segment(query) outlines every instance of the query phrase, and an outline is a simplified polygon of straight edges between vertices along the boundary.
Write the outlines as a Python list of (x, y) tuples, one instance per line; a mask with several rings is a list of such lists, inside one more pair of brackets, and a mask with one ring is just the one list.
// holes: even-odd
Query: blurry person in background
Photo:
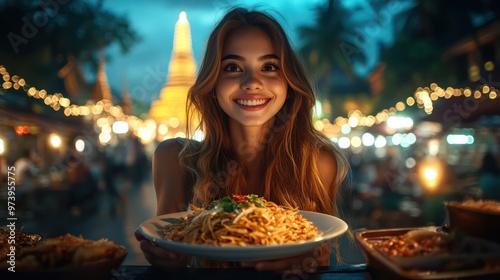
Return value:
[(107, 187), (111, 192), (116, 191), (116, 193), (120, 193), (120, 189), (122, 188), (123, 181), (128, 178), (127, 157), (129, 153), (128, 144), (128, 140), (120, 139), (115, 146), (108, 145), (106, 148), (106, 166), (105, 179)]
[(479, 171), (479, 180), (478, 184), (482, 194), (482, 199), (490, 199), (500, 201), (500, 176), (498, 166), (496, 160), (494, 156), (491, 152), (486, 152), (483, 158), (482, 165)]
[(130, 151), (129, 150), (128, 138), (124, 139), (120, 139), (116, 146), (107, 145), (105, 153), (106, 161), (104, 169), (104, 178), (106, 193), (108, 198), (110, 215), (115, 216), (118, 210), (127, 200), (127, 192), (130, 185), (130, 177), (127, 160), (128, 155)]
[(146, 173), (147, 164), (147, 160), (144, 147), (139, 138), (132, 133), (129, 138), (128, 145), (128, 149), (126, 158), (127, 168), (127, 174), (130, 176), (132, 187), (140, 187)]
[(29, 149), (24, 149), (20, 156), (14, 163), (15, 171), (16, 193), (16, 204), (24, 209), (28, 210), (33, 208), (35, 203), (34, 194), (35, 186), (34, 182), (38, 169), (36, 165), (31, 152)]
[(380, 206), (382, 209), (398, 211), (401, 197), (397, 191), (399, 183), (400, 185), (405, 174), (401, 174), (403, 169), (401, 165), (402, 163), (399, 156), (397, 154), (396, 150), (392, 149), (388, 149), (388, 153), (378, 164), (376, 172), (373, 178), (372, 185), (380, 190), (378, 192), (380, 195)]
[(84, 162), (82, 157), (78, 157), (74, 155), (71, 155), (67, 163), (66, 176), (67, 180), (70, 185), (70, 189), (68, 206), (69, 206), (73, 215), (78, 216), (82, 214), (82, 211), (88, 210), (89, 202), (96, 197), (97, 191), (98, 191), (97, 184), (91, 175), (90, 169)]
[(37, 168), (33, 159), (32, 160), (31, 152), (28, 148), (22, 152), (22, 153), (20, 157), (16, 160), (14, 164), (15, 170), (15, 176), (17, 185), (23, 184), (23, 183), (28, 181), (33, 178), (37, 171)]
[(8, 175), (9, 170), (8, 170), (10, 166), (7, 165), (7, 160), (3, 157), (0, 154), (0, 182), (4, 182), (7, 181), (9, 176)]

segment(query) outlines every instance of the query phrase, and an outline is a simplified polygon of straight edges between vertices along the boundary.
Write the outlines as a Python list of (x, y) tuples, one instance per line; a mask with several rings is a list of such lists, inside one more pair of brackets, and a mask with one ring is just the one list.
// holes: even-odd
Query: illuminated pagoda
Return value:
[(181, 12), (175, 26), (174, 40), (172, 54), (169, 66), (166, 84), (162, 89), (158, 100), (153, 101), (149, 113), (149, 117), (155, 121), (158, 128), (157, 140), (161, 140), (173, 137), (184, 137), (186, 126), (186, 102), (188, 91), (195, 81), (195, 76), (196, 66), (192, 50), (190, 28), (185, 12)]

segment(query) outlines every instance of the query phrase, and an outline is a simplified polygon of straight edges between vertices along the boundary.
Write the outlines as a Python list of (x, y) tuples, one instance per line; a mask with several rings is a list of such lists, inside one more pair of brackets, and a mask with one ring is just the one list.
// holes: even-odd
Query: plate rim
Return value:
[[(207, 251), (211, 251), (212, 254), (223, 255), (237, 253), (244, 251), (247, 253), (256, 253), (265, 252), (288, 248), (291, 249), (295, 249), (307, 246), (316, 246), (322, 243), (326, 243), (337, 237), (343, 235), (349, 228), (347, 223), (339, 217), (322, 213), (311, 211), (299, 210), (298, 214), (312, 215), (318, 217), (322, 217), (324, 216), (335, 221), (335, 223), (332, 227), (331, 232), (323, 233), (321, 236), (311, 240), (283, 244), (273, 245), (224, 246), (220, 246), (197, 244), (192, 244), (172, 241), (150, 235), (145, 229), (145, 225), (150, 224), (164, 218), (168, 218), (172, 216), (186, 215), (193, 212), (191, 211), (185, 211), (166, 214), (151, 217), (142, 222), (138, 229), (142, 235), (156, 245), (175, 252), (176, 249), (187, 249), (192, 250), (199, 249), (204, 252), (192, 254), (191, 255), (201, 257), (207, 257)], [(233, 260), (238, 257), (227, 258), (229, 257), (213, 257), (219, 260)], [(249, 257), (245, 258), (240, 256), (240, 259), (247, 259), (255, 260), (255, 257)], [(262, 260), (277, 259), (263, 257)]]

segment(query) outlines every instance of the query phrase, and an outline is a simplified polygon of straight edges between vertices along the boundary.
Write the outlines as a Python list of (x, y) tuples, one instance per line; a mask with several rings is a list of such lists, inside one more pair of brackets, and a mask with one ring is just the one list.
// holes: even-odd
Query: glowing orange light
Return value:
[(420, 178), (421, 183), (425, 190), (432, 192), (436, 190), (434, 189), (441, 183), (442, 179), (443, 168), (442, 163), (437, 158), (433, 157), (428, 157), (421, 160)]
[(16, 128), (15, 126), (15, 131), (17, 135), (22, 135), (23, 133), (23, 127), (21, 126), (17, 126)]
[(28, 126), (23, 126), (22, 129), (22, 133), (25, 134), (29, 134), (30, 131)]

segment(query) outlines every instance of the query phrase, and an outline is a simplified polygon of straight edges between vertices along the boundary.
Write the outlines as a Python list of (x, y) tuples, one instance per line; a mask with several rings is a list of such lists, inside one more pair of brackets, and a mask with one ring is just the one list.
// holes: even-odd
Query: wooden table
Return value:
[(163, 271), (155, 269), (150, 266), (124, 265), (120, 266), (118, 270), (114, 271), (113, 275), (111, 279), (133, 279), (137, 280), (154, 279), (206, 279), (210, 280), (235, 279), (255, 279), (259, 280), (278, 279), (305, 279), (310, 280), (315, 279), (358, 280), (362, 280), (372, 279), (371, 275), (365, 263), (355, 265), (333, 266), (324, 267), (320, 267), (315, 271), (311, 273), (307, 273), (303, 271), (298, 271), (294, 273), (290, 271), (282, 273), (274, 272), (260, 272), (256, 271), (252, 268), (197, 268)]

